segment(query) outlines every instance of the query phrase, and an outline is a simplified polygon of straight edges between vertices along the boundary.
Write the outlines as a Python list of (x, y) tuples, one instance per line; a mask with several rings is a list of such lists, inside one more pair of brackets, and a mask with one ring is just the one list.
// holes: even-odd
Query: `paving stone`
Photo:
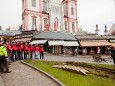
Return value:
[(1, 75), (2, 78), (5, 82), (5, 86), (58, 86), (56, 83), (44, 75), (37, 71), (25, 65), (20, 63), (21, 62), (15, 62), (13, 63), (12, 63), (10, 68), (12, 72), (10, 73), (5, 73)]
[(4, 83), (1, 77), (1, 73), (0, 75), (0, 86), (4, 86)]

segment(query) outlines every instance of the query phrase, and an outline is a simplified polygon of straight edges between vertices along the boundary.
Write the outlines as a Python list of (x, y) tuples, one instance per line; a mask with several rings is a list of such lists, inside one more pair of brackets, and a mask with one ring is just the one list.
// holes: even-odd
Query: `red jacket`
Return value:
[(28, 45), (25, 45), (24, 47), (24, 51), (28, 51), (29, 50)]
[(32, 52), (34, 52), (34, 48), (33, 45), (30, 45), (29, 47), (29, 51)]
[(17, 51), (18, 50), (18, 46), (14, 45), (12, 45), (12, 50)]
[(39, 46), (35, 46), (35, 51), (39, 51)]
[(44, 48), (42, 47), (40, 47), (39, 50), (40, 53), (44, 52)]
[(19, 46), (19, 50), (22, 51), (24, 48), (23, 44), (20, 44)]
[(12, 49), (10, 44), (7, 45), (8, 50), (11, 50)]

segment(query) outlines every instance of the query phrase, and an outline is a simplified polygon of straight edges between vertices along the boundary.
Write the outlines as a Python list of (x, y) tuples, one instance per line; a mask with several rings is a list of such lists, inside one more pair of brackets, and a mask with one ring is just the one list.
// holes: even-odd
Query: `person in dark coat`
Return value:
[(113, 59), (114, 65), (115, 67), (115, 49), (113, 45), (110, 50), (111, 52), (111, 56)]

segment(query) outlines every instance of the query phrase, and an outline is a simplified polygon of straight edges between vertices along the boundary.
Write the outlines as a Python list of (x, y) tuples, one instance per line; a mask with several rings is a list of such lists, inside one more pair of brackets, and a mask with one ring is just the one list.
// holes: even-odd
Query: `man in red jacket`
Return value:
[(35, 59), (39, 59), (39, 47), (37, 43), (35, 46), (34, 53), (34, 55)]
[(29, 55), (30, 57), (28, 58), (32, 59), (33, 57), (34, 48), (33, 45), (29, 44)]
[(40, 59), (44, 59), (44, 50), (43, 45), (40, 45), (39, 51), (40, 53)]
[(29, 50), (28, 43), (25, 43), (24, 48), (24, 59), (27, 59), (29, 55)]
[(19, 52), (20, 60), (23, 60), (23, 51), (24, 47), (22, 43), (20, 41), (19, 48)]

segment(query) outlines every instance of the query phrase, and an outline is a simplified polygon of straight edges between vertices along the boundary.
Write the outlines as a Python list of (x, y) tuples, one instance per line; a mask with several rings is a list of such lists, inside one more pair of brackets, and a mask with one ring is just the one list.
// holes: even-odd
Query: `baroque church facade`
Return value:
[(30, 30), (47, 31), (54, 31), (71, 32), (77, 32), (78, 30), (78, 24), (77, 7), (77, 0), (22, 0), (22, 30), (26, 30), (24, 31)]

